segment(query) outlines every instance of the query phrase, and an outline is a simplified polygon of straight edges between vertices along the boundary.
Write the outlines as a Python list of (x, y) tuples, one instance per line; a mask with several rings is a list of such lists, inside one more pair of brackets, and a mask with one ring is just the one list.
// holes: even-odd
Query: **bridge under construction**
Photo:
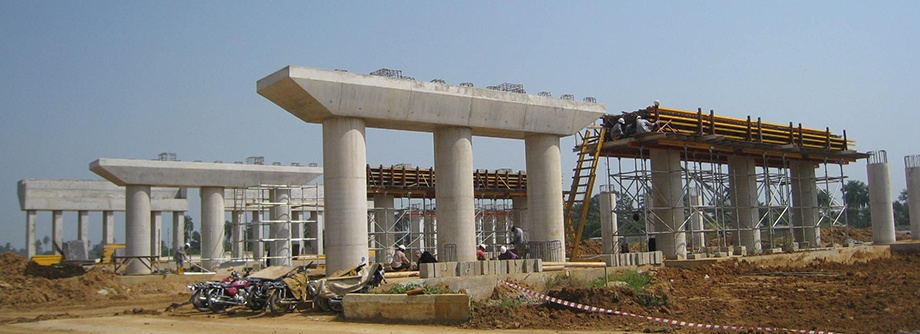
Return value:
[[(580, 257), (579, 245), (588, 208), (585, 202), (590, 196), (596, 182), (600, 182), (601, 222), (605, 253), (617, 253), (628, 243), (641, 250), (661, 250), (670, 259), (707, 256), (714, 252), (729, 252), (737, 254), (756, 254), (776, 248), (803, 247), (821, 247), (820, 226), (845, 225), (845, 208), (834, 196), (844, 184), (843, 166), (869, 156), (854, 150), (854, 141), (830, 131), (803, 127), (802, 123), (776, 124), (749, 117), (742, 119), (715, 115), (713, 111), (705, 114), (700, 108), (695, 112), (660, 107), (657, 102), (654, 106), (619, 115), (605, 115), (600, 125), (591, 126), (579, 135), (579, 144), (574, 148), (579, 157), (571, 188), (566, 195), (565, 213), (569, 254), (574, 260)], [(622, 117), (625, 124), (634, 124), (639, 117), (656, 123), (652, 132), (614, 137), (608, 134)], [(604, 175), (605, 179), (597, 180), (596, 175)]]

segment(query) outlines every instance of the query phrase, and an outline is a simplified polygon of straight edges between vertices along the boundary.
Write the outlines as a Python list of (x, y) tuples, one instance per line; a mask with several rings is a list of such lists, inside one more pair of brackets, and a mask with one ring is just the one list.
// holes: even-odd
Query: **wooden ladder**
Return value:
[[(579, 133), (581, 143), (576, 148), (578, 155), (578, 159), (570, 191), (566, 193), (564, 205), (564, 217), (567, 243), (571, 249), (570, 256), (570, 261), (577, 261), (580, 254), (580, 242), (584, 227), (596, 178), (597, 163), (604, 140), (606, 129), (602, 127), (586, 129), (583, 134)], [(574, 213), (578, 209), (577, 215)]]

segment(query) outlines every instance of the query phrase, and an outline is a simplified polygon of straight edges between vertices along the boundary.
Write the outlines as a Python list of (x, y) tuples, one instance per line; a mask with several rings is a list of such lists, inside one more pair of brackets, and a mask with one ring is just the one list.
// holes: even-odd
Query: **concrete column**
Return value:
[(395, 226), (394, 205), (395, 196), (387, 194), (374, 194), (373, 198), (374, 204), (374, 220), (381, 230), (376, 235), (378, 243), (383, 248), (376, 253), (376, 262), (383, 263), (388, 263), (391, 259), (394, 251), (393, 247), (395, 242), (394, 224)]
[(533, 258), (541, 258), (545, 261), (565, 261), (565, 234), (563, 214), (562, 180), (561, 163), (560, 136), (545, 134), (535, 134), (525, 137), (525, 147), (527, 178), (527, 211), (524, 230), (528, 235), (531, 242), (547, 242), (558, 241), (561, 247), (557, 249), (546, 248), (545, 254), (531, 254)]
[(293, 211), (292, 214), (291, 235), (292, 240), (291, 243), (291, 248), (292, 256), (296, 256), (304, 253), (304, 249), (305, 245), (301, 239), (304, 237), (304, 211)]
[(114, 211), (102, 211), (102, 218), (103, 220), (102, 225), (102, 234), (103, 244), (111, 244), (115, 242), (114, 233)]
[(184, 220), (185, 222), (184, 212), (180, 211), (173, 211), (172, 214), (172, 221), (173, 225), (172, 232), (172, 248), (174, 253), (179, 249), (183, 248), (186, 242), (185, 237), (185, 227)]
[(252, 216), (251, 243), (250, 248), (252, 252), (253, 260), (257, 262), (261, 263), (264, 256), (264, 245), (261, 240), (263, 237), (263, 230), (264, 226), (262, 224), (262, 211), (253, 211)]
[(652, 193), (653, 203), (651, 223), (655, 225), (655, 231), (662, 232), (656, 236), (656, 243), (657, 249), (662, 251), (667, 259), (685, 259), (687, 251), (686, 238), (683, 226), (684, 219), (683, 196), (680, 159), (679, 151), (673, 150), (651, 149), (650, 153), (652, 172)]
[(600, 220), (603, 250), (603, 254), (612, 254), (619, 253), (619, 241), (620, 237), (616, 235), (618, 230), (618, 223), (616, 211), (616, 194), (611, 191), (607, 191), (603, 185), (599, 194), (600, 206)]
[(91, 246), (89, 243), (89, 211), (80, 210), (78, 213), (78, 234), (77, 239), (84, 242), (84, 247), (88, 252)]
[[(528, 197), (513, 197), (512, 200), (512, 213), (511, 218), (514, 225), (522, 228), (522, 230), (529, 231), (531, 225), (527, 218), (527, 207)], [(507, 226), (502, 227), (497, 228), (499, 229), (508, 230)]]
[(793, 220), (794, 228), (793, 232), (794, 238), (803, 247), (802, 243), (807, 243), (809, 247), (819, 247), (821, 242), (820, 235), (820, 229), (817, 227), (819, 211), (817, 197), (817, 189), (814, 163), (807, 161), (792, 161), (791, 166), (793, 213)]
[(868, 187), (870, 200), (869, 204), (870, 208), (871, 220), (873, 236), (873, 243), (879, 245), (895, 243), (895, 227), (894, 223), (887, 155), (885, 151), (875, 151), (870, 153), (869, 162), (867, 166)]
[(367, 261), (368, 253), (367, 206), (367, 197), (365, 123), (363, 119), (351, 118), (330, 118), (323, 121), (323, 142), (325, 213), (331, 223), (326, 227), (329, 235), (327, 257), (327, 273), (354, 267), (360, 263)]
[(277, 188), (270, 190), (271, 201), (276, 204), (271, 209), (271, 221), (269, 224), (269, 238), (274, 241), (269, 242), (269, 252), (270, 266), (280, 265), (287, 266), (291, 265), (291, 250), (290, 245), (291, 231), (290, 227), (291, 221), (290, 211), (291, 193), (291, 189), (287, 188)]
[(59, 210), (53, 210), (52, 213), (52, 254), (61, 255), (60, 249), (63, 247), (63, 211)]
[(244, 224), (245, 224), (243, 216), (246, 212), (237, 210), (231, 213), (232, 218), (231, 239), (231, 257), (234, 259), (240, 259), (244, 258), (243, 252), (244, 248), (243, 241)]
[(223, 244), (225, 236), (224, 228), (225, 218), (224, 187), (203, 187), (200, 189), (201, 205), (201, 254), (202, 266), (209, 270), (213, 270), (217, 268), (221, 261), (224, 251)]
[[(151, 212), (150, 193), (150, 186), (140, 185), (126, 185), (125, 242), (125, 256), (149, 256), (151, 251), (150, 246), (150, 216)], [(143, 275), (150, 274), (150, 270), (140, 261), (136, 260), (129, 263), (125, 270), (125, 275)]]
[(150, 233), (151, 237), (150, 241), (151, 247), (150, 246), (151, 252), (149, 255), (154, 256), (161, 256), (162, 252), (161, 242), (162, 238), (161, 232), (162, 228), (162, 211), (152, 211), (150, 220), (151, 222), (151, 229)]
[(26, 210), (26, 244), (25, 246), (27, 259), (31, 259), (33, 256), (37, 255), (36, 252), (35, 243), (36, 239), (35, 235), (36, 223), (36, 211), (32, 210)]
[(315, 246), (316, 250), (316, 254), (325, 254), (324, 242), (325, 222), (325, 216), (324, 211), (317, 212), (316, 221), (316, 228), (315, 232), (316, 237)]
[(705, 248), (705, 235), (703, 231), (704, 227), (704, 216), (701, 207), (703, 203), (702, 198), (702, 194), (698, 188), (690, 188), (690, 206), (696, 208), (691, 211), (690, 226), (692, 232), (690, 236), (690, 246), (691, 244), (690, 252), (695, 253)]
[(907, 185), (911, 235), (913, 240), (920, 240), (920, 155), (913, 156), (905, 156), (905, 169)]
[(458, 127), (445, 127), (434, 130), (434, 147), (436, 178), (435, 186), (438, 223), (438, 255), (441, 261), (475, 261), (476, 240), (475, 235), (475, 215), (473, 185), (473, 174), (472, 137), (470, 128)]
[(762, 245), (759, 224), (759, 213), (756, 206), (758, 200), (756, 178), (756, 166), (753, 158), (744, 156), (729, 156), (728, 161), (731, 199), (736, 211), (735, 227), (739, 232), (739, 242), (735, 242), (735, 246), (744, 246), (748, 254), (758, 254), (762, 252)]

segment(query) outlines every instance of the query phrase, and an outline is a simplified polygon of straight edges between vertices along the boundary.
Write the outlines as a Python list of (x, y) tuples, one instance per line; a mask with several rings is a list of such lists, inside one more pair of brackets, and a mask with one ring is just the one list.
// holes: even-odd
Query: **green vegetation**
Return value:
[[(668, 296), (664, 290), (651, 284), (653, 277), (647, 273), (628, 270), (610, 275), (606, 277), (606, 281), (623, 282), (628, 288), (634, 292), (638, 303), (645, 307), (651, 307), (667, 305), (668, 301)], [(606, 282), (604, 278), (592, 281), (589, 285), (593, 287), (604, 287)]]
[(391, 286), (387, 289), (383, 290), (379, 290), (375, 289), (369, 293), (382, 294), (404, 294), (408, 291), (420, 288), (422, 288), (425, 290), (424, 294), (453, 294), (457, 292), (444, 287), (438, 286), (431, 287), (426, 284), (409, 283), (405, 285), (395, 285)]

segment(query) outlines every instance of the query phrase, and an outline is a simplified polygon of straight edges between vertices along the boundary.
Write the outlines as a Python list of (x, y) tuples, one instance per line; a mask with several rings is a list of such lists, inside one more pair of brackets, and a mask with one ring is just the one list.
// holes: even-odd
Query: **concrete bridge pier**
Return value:
[(382, 230), (375, 234), (378, 243), (383, 249), (375, 254), (376, 262), (381, 263), (388, 263), (390, 260), (394, 251), (395, 237), (394, 233), (395, 218), (393, 209), (395, 196), (388, 194), (373, 194), (374, 208), (374, 219), (378, 226)]
[(274, 241), (269, 242), (270, 248), (269, 252), (270, 256), (270, 264), (273, 266), (277, 265), (290, 266), (292, 262), (291, 257), (291, 250), (289, 242), (291, 235), (291, 218), (290, 214), (291, 188), (277, 188), (270, 190), (271, 201), (275, 204), (271, 209), (271, 222), (269, 225), (269, 238)]
[(223, 243), (225, 234), (224, 230), (225, 216), (224, 187), (217, 187), (208, 186), (200, 188), (201, 206), (201, 253), (202, 265), (209, 270), (214, 270), (221, 262), (223, 255)]
[[(126, 238), (125, 242), (126, 246), (125, 251), (125, 256), (150, 256), (151, 224), (150, 220), (151, 216), (151, 208), (150, 195), (151, 187), (144, 185), (128, 185), (125, 187), (126, 195), (126, 213), (125, 230)], [(125, 270), (125, 275), (145, 275), (151, 273), (150, 269), (139, 260), (134, 260), (129, 263)]]
[(809, 161), (792, 161), (791, 166), (793, 211), (793, 219), (794, 227), (793, 234), (796, 241), (800, 243), (806, 243), (810, 247), (816, 247), (820, 245), (820, 229), (817, 225), (818, 221), (818, 215), (817, 188), (814, 163)]
[(552, 134), (533, 134), (525, 137), (525, 149), (527, 172), (527, 217), (529, 221), (525, 225), (530, 229), (525, 231), (532, 242), (559, 241), (562, 247), (557, 249), (546, 248), (545, 254), (531, 254), (533, 258), (540, 258), (546, 261), (565, 261), (565, 234), (563, 214), (563, 202), (560, 198), (562, 191), (560, 136)]
[(757, 201), (756, 166), (753, 158), (742, 156), (730, 156), (728, 160), (730, 187), (733, 205), (736, 211), (735, 228), (740, 231), (739, 240), (735, 242), (735, 246), (745, 246), (747, 254), (758, 254), (762, 252), (761, 234), (759, 228), (759, 213), (757, 209)]
[(873, 243), (879, 245), (890, 244), (895, 242), (895, 230), (890, 185), (889, 170), (886, 150), (868, 152), (870, 154), (867, 166), (868, 188), (869, 188), (871, 221), (873, 236)]
[(475, 235), (475, 216), (473, 182), (472, 134), (470, 128), (460, 127), (443, 127), (434, 130), (434, 148), (436, 177), (435, 188), (438, 225), (437, 229), (438, 251), (438, 257), (440, 261), (475, 261), (476, 240)]
[(325, 225), (328, 249), (326, 256), (327, 272), (334, 272), (338, 270), (351, 268), (368, 259), (367, 194), (365, 121), (361, 118), (336, 117), (323, 120), (323, 146), (325, 209), (326, 220), (330, 223)]
[(36, 241), (35, 231), (36, 227), (36, 210), (26, 210), (26, 256), (30, 259), (36, 255), (35, 241)]
[(184, 211), (174, 211), (172, 214), (172, 219), (173, 223), (172, 227), (172, 243), (173, 255), (178, 250), (184, 247), (186, 242), (185, 237)]
[(114, 233), (114, 211), (102, 211), (102, 223), (103, 225), (102, 230), (102, 234), (103, 244), (111, 244), (115, 242)]
[(656, 236), (657, 249), (662, 251), (666, 259), (685, 259), (687, 253), (686, 236), (683, 225), (684, 219), (683, 194), (679, 151), (668, 149), (651, 149), (650, 154), (652, 173), (652, 192), (651, 197), (653, 201), (651, 222), (657, 232), (662, 232)]

